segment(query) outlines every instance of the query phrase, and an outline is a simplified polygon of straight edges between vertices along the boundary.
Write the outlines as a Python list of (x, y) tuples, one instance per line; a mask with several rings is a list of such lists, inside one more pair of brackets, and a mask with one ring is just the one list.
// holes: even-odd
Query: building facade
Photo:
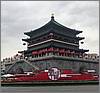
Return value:
[[(56, 21), (55, 22), (54, 16), (51, 16), (51, 20), (48, 23), (41, 27), (35, 30), (28, 32), (23, 33), (28, 36), (30, 37), (26, 39), (21, 39), (26, 42), (27, 42), (27, 50), (22, 51), (18, 52), (24, 54), (24, 58), (32, 65), (40, 69), (38, 70), (43, 70), (50, 69), (52, 67), (56, 67), (60, 69), (71, 69), (76, 72), (78, 73), (82, 70), (95, 70), (95, 71), (98, 75), (99, 69), (99, 61), (96, 57), (92, 58), (93, 57), (89, 58), (88, 54), (86, 52), (90, 51), (89, 50), (81, 49), (79, 47), (79, 41), (84, 39), (84, 37), (78, 37), (77, 35), (83, 32), (81, 31), (80, 31), (66, 27), (62, 25)], [(17, 70), (16, 69), (17, 64), (15, 65), (9, 68), (13, 68), (6, 71), (9, 71), (6, 73), (13, 72), (13, 70)], [(27, 68), (27, 67), (28, 66), (24, 67)]]
[(30, 32), (23, 33), (26, 35), (30, 37), (31, 38), (25, 39), (21, 39), (24, 41), (28, 43), (28, 49), (25, 51), (24, 52), (26, 57), (31, 58), (28, 60), (30, 60), (32, 64), (38, 66), (41, 70), (48, 69), (52, 67), (58, 67), (60, 69), (73, 69), (75, 71), (79, 72), (81, 67), (84, 67), (84, 69), (95, 69), (96, 72), (98, 72), (98, 61), (94, 59), (94, 61), (91, 57), (90, 59), (85, 56), (87, 56), (86, 52), (90, 51), (89, 50), (81, 49), (79, 49), (79, 41), (85, 38), (83, 37), (77, 37), (78, 34), (82, 33), (82, 31), (74, 30), (76, 29), (71, 29), (60, 24), (56, 21), (55, 22), (54, 16), (52, 16), (50, 21), (46, 24), (40, 28), (37, 29)]

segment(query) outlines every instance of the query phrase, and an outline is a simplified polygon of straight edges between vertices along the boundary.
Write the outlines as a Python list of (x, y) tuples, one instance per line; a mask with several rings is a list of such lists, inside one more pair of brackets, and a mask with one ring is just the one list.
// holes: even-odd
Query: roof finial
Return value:
[(54, 13), (52, 13), (52, 16), (54, 16)]
[(51, 20), (54, 20), (54, 13), (50, 14), (52, 15), (51, 18)]

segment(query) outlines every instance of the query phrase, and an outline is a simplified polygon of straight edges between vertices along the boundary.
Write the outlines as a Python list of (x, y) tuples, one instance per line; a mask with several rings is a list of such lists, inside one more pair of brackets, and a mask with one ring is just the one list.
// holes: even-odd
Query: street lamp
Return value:
[(83, 40), (81, 43), (82, 44), (84, 44)]

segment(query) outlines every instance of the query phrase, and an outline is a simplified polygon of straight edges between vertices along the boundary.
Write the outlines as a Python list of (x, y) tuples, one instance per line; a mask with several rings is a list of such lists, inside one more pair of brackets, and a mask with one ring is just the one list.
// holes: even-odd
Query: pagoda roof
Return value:
[[(23, 41), (28, 42), (29, 42), (35, 38), (25, 38), (27, 39), (22, 39)], [(84, 37), (72, 37), (75, 39), (80, 40), (84, 39)]]
[[(74, 50), (78, 52), (84, 52), (82, 53), (87, 52), (90, 50), (84, 49), (76, 49), (68, 48), (66, 49), (73, 50)], [(26, 53), (30, 53), (35, 50), (41, 49), (42, 47), (41, 48), (35, 47), (37, 48), (31, 49), (24, 51)], [(50, 47), (50, 45), (44, 45), (47, 47), (43, 47), (43, 48)], [(59, 46), (59, 48), (67, 48), (65, 47)], [(58, 47), (55, 45), (53, 45), (53, 47)]]
[[(39, 45), (41, 44), (37, 45), (35, 45), (30, 48), (31, 49), (26, 50), (27, 52), (31, 52), (32, 51), (41, 49), (49, 47), (53, 47), (62, 48), (73, 50), (75, 50), (81, 52), (88, 52), (90, 50), (76, 48), (68, 47), (67, 48), (65, 43), (61, 43), (57, 42), (54, 41), (52, 42), (47, 42), (43, 44)], [(56, 43), (52, 43), (54, 42), (55, 42)]]
[(81, 31), (80, 31), (66, 27), (67, 26), (64, 26), (56, 21), (55, 22), (54, 16), (52, 16), (50, 21), (48, 23), (41, 27), (35, 30), (33, 30), (29, 32), (27, 32), (23, 33), (31, 37), (35, 34), (38, 34), (39, 32), (42, 33), (51, 29), (52, 29), (53, 32), (53, 29), (58, 31), (59, 32), (63, 32), (64, 34), (68, 34), (72, 36), (76, 36), (78, 34), (83, 32)]

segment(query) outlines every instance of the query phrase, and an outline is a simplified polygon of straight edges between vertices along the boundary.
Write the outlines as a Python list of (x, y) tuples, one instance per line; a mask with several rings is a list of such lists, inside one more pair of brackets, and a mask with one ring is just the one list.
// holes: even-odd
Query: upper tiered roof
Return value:
[(35, 34), (35, 36), (40, 33), (42, 34), (50, 32), (55, 32), (61, 34), (68, 35), (66, 36), (76, 37), (77, 34), (82, 33), (82, 31), (80, 31), (73, 29), (67, 27), (62, 25), (56, 21), (55, 20), (53, 15), (52, 14), (51, 19), (48, 23), (41, 27), (35, 30), (33, 30), (29, 32), (27, 32), (23, 33), (31, 37), (34, 37)]

